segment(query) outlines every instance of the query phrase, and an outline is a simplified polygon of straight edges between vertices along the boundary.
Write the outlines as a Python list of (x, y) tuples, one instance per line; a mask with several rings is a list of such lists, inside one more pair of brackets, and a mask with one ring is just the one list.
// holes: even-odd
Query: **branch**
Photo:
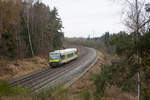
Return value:
[(146, 26), (144, 25), (150, 22), (150, 17), (148, 20), (141, 25), (140, 25), (139, 29), (143, 27), (144, 26)]

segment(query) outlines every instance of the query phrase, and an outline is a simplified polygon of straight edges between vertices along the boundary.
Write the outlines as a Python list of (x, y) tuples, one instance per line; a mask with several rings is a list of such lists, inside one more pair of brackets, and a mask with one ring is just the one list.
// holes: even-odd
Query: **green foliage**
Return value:
[(146, 88), (142, 88), (142, 92), (143, 96), (142, 94), (142, 100), (149, 100), (149, 96), (148, 89)]
[(137, 47), (140, 53), (139, 52), (141, 59), (141, 63), (144, 65), (142, 66), (146, 66), (145, 69), (147, 66), (147, 70), (150, 65), (150, 32), (147, 33), (145, 33), (140, 39), (137, 43)]
[(85, 100), (90, 100), (90, 94), (88, 90), (84, 90), (83, 92), (82, 90), (81, 97), (82, 99)]
[[(142, 35), (139, 40), (133, 41), (132, 34), (130, 35), (124, 32), (121, 32), (117, 34), (113, 34), (109, 40), (109, 44), (114, 46), (115, 47), (115, 51), (118, 57), (113, 60), (111, 65), (106, 65), (102, 67), (102, 72), (94, 76), (94, 81), (96, 92), (94, 93), (98, 95), (95, 95), (101, 97), (104, 95), (105, 88), (108, 86), (114, 85), (118, 87), (123, 91), (130, 92), (137, 92), (137, 83), (138, 85), (137, 78), (137, 72), (141, 72), (141, 74), (143, 85), (148, 86), (148, 85), (150, 81), (149, 75), (150, 69), (150, 47), (149, 48), (150, 42), (150, 34), (149, 32)], [(140, 63), (137, 62), (137, 49), (139, 53)], [(147, 98), (147, 97), (143, 91), (143, 98)], [(149, 87), (146, 87), (148, 92), (149, 88)]]
[(31, 91), (29, 89), (23, 88), (23, 87), (18, 85), (17, 87), (13, 88), (13, 94), (16, 95), (27, 96), (31, 94)]
[(115, 86), (119, 87), (121, 91), (130, 92), (136, 92), (137, 82), (135, 74), (132, 74), (135, 72), (130, 72), (131, 69), (127, 69), (129, 68), (128, 65), (127, 61), (125, 59), (123, 60), (119, 60), (113, 61), (111, 65), (107, 65), (99, 66), (102, 68), (101, 72), (100, 72), (97, 74), (93, 74), (91, 79), (94, 81), (95, 90), (94, 95), (97, 99), (101, 99), (104, 95), (106, 88), (113, 86)]
[(1, 81), (0, 84), (0, 96), (7, 96), (11, 94), (13, 92), (12, 89), (9, 84), (5, 81)]
[(46, 90), (40, 92), (36, 94), (34, 94), (33, 98), (38, 98), (40, 100), (45, 100), (49, 98), (51, 100), (69, 100), (69, 93), (68, 89), (63, 87), (62, 85), (59, 85), (53, 88), (50, 88)]
[(132, 43), (132, 36), (127, 34), (127, 33), (122, 31), (117, 34), (113, 34), (110, 40), (109, 39), (109, 44), (112, 45), (116, 46), (115, 47), (115, 53), (119, 55), (120, 56), (124, 56), (125, 55), (129, 56), (130, 54), (137, 53), (133, 51), (135, 50), (134, 46), (135, 48), (134, 43), (133, 41)]
[(104, 42), (106, 44), (104, 45), (109, 45), (109, 41), (111, 37), (110, 33), (109, 32), (105, 32), (105, 34), (104, 35), (100, 37), (100, 40)]
[(68, 88), (65, 88), (61, 85), (59, 85), (53, 88), (50, 88), (46, 90), (39, 92), (35, 93), (31, 93), (31, 91), (29, 89), (23, 88), (20, 86), (18, 86), (14, 88), (11, 87), (7, 81), (1, 81), (0, 84), (0, 96), (5, 96), (9, 97), (13, 96), (16, 97), (14, 96), (28, 97), (32, 98), (34, 100), (50, 100), (48, 99), (53, 100), (69, 100), (69, 92)]
[(112, 73), (108, 70), (110, 70), (108, 67), (102, 66), (102, 71), (97, 74), (92, 74), (91, 79), (92, 80), (94, 81), (94, 86), (95, 88), (94, 95), (96, 99), (97, 100), (102, 99), (102, 98), (104, 95), (106, 87), (110, 86), (109, 85), (109, 81), (111, 81), (112, 77)]
[(108, 41), (110, 41), (106, 44), (107, 46), (111, 45), (115, 47), (115, 52), (117, 55), (117, 57), (116, 57), (112, 60), (110, 65), (105, 65), (101, 66), (102, 70), (97, 74), (92, 75), (92, 78), (94, 82), (95, 90), (94, 94), (96, 98), (102, 98), (104, 95), (106, 87), (112, 86), (116, 86), (120, 88), (121, 91), (132, 92), (137, 92), (137, 88), (136, 90), (137, 85), (136, 74), (141, 68), (140, 69), (141, 64), (138, 64), (136, 60), (137, 60), (136, 56), (136, 50), (133, 42), (132, 41), (132, 36), (122, 31), (117, 34), (114, 34), (110, 36), (109, 37)]
[(55, 35), (53, 39), (53, 47), (56, 49), (58, 49), (62, 47), (62, 38), (60, 37), (63, 37), (63, 33), (59, 33)]
[(30, 94), (30, 93), (29, 89), (22, 88), (21, 86), (18, 86), (14, 88), (11, 87), (7, 81), (1, 81), (0, 84), (0, 96), (11, 96), (20, 95), (25, 96)]

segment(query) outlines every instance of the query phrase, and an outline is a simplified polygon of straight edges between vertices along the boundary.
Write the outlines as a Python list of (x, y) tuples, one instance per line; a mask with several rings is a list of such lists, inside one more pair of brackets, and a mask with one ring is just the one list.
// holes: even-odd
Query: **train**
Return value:
[(76, 48), (67, 48), (69, 49), (58, 50), (52, 51), (54, 52), (49, 52), (49, 65), (53, 67), (56, 67), (69, 62), (78, 58), (78, 49)]

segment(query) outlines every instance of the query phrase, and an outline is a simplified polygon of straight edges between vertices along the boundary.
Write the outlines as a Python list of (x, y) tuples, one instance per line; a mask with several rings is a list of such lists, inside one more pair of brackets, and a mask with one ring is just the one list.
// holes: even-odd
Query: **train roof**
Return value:
[(53, 52), (49, 52), (52, 53), (60, 53), (62, 55), (67, 54), (65, 53), (69, 54), (77, 51), (77, 48), (69, 48), (67, 49), (60, 50), (56, 50)]

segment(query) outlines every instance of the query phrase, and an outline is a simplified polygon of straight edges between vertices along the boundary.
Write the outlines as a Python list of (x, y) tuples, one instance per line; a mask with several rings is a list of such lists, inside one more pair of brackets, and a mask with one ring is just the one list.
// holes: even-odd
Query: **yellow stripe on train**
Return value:
[(59, 59), (54, 59), (56, 60), (49, 60), (49, 62), (59, 62)]

